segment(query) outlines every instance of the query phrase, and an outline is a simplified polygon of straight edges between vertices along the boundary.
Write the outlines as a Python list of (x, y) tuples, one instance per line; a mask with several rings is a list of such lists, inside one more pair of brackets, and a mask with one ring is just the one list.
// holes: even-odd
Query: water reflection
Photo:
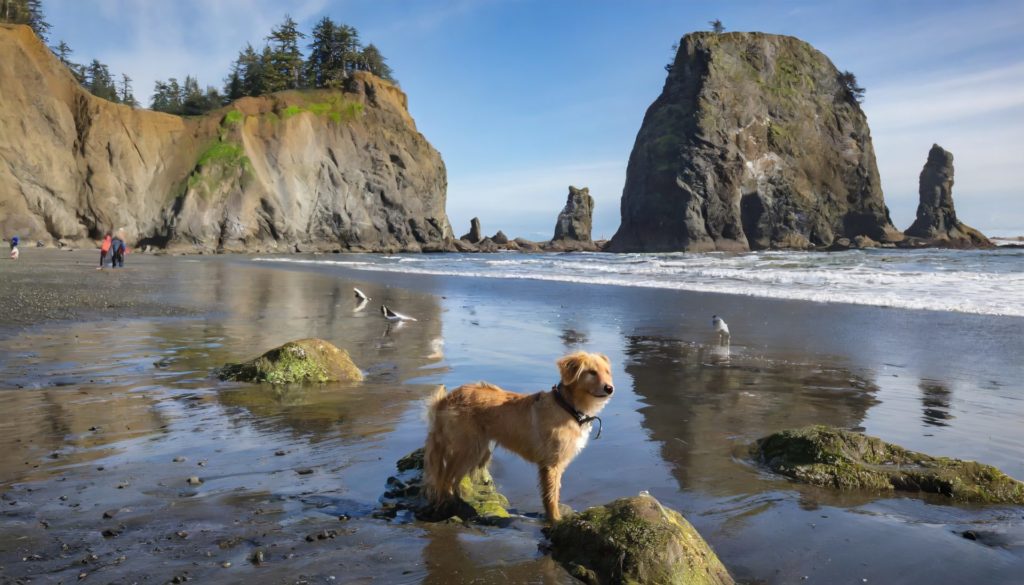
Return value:
[(919, 386), (921, 392), (922, 414), (922, 421), (929, 426), (943, 427), (948, 426), (948, 422), (956, 418), (950, 412), (952, 393), (944, 384), (933, 380), (921, 380)]
[(772, 360), (726, 347), (689, 344), (671, 338), (629, 335), (626, 339), (626, 372), (632, 377), (635, 391), (646, 405), (640, 409), (644, 427), (650, 430), (651, 438), (661, 444), (661, 452), (681, 487), (686, 490), (695, 489), (721, 496), (756, 493), (765, 489), (755, 470), (743, 463), (743, 453), (736, 453), (748, 442), (779, 429), (810, 424), (825, 424), (848, 428), (858, 426), (870, 406), (877, 402), (872, 396), (877, 390), (873, 383), (844, 369), (779, 360)]

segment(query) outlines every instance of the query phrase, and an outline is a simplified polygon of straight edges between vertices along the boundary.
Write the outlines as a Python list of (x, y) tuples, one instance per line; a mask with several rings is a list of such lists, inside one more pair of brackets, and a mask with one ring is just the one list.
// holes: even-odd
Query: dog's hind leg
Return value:
[(559, 502), (561, 482), (561, 478), (563, 471), (562, 467), (552, 466), (541, 466), (539, 469), (539, 480), (542, 497), (546, 515), (549, 522), (556, 522), (560, 519)]

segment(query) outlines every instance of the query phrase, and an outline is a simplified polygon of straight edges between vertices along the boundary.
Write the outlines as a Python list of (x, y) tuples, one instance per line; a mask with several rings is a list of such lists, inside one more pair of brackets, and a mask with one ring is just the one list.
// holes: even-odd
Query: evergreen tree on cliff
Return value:
[(309, 46), (310, 52), (306, 67), (306, 75), (307, 83), (310, 87), (321, 88), (326, 87), (329, 76), (337, 66), (337, 62), (341, 57), (335, 49), (335, 38), (337, 26), (329, 17), (324, 17), (314, 27), (311, 34), (312, 41)]
[(391, 68), (386, 64), (386, 60), (376, 47), (371, 43), (362, 51), (362, 65), (369, 71), (377, 76), (392, 82), (396, 82), (393, 77)]
[(86, 87), (92, 94), (103, 99), (115, 102), (119, 102), (118, 93), (108, 67), (97, 59), (93, 59), (86, 69)]
[(131, 86), (132, 79), (126, 74), (122, 73), (121, 78), (119, 98), (122, 103), (133, 107), (138, 107), (139, 104), (134, 95)]
[(30, 26), (37, 36), (45, 42), (51, 25), (44, 18), (41, 0), (0, 0), (0, 22), (15, 24), (24, 24)]
[(287, 14), (282, 24), (273, 30), (267, 39), (272, 44), (269, 60), (266, 64), (267, 71), (264, 77), (267, 86), (264, 90), (271, 92), (302, 87), (303, 59), (298, 44), (300, 38), (307, 36), (298, 30), (297, 23)]

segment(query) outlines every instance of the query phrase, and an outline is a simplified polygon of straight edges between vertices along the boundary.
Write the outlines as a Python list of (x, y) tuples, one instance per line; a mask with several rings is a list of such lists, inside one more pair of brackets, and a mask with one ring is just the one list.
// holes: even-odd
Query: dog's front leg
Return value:
[(541, 492), (546, 515), (549, 522), (557, 522), (560, 518), (559, 503), (562, 468), (551, 466), (541, 466), (539, 470)]

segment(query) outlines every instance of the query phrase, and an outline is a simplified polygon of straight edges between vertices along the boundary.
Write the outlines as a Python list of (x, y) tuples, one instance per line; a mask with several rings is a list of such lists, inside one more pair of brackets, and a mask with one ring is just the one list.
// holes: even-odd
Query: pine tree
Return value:
[(843, 97), (857, 103), (862, 103), (865, 95), (866, 89), (859, 85), (855, 76), (852, 72), (847, 70), (840, 73), (838, 77), (838, 82), (842, 92)]
[(286, 15), (285, 19), (279, 27), (275, 28), (267, 38), (272, 44), (272, 49), (265, 77), (267, 84), (266, 91), (271, 92), (302, 87), (303, 59), (298, 44), (298, 40), (307, 36), (298, 30), (297, 24), (290, 16)]
[(72, 64), (69, 58), (73, 52), (69, 45), (62, 39), (56, 47), (51, 47), (51, 49), (54, 53), (64, 65), (70, 67)]
[(315, 26), (311, 34), (312, 41), (309, 46), (310, 52), (306, 65), (306, 82), (308, 86), (316, 88), (326, 87), (330, 72), (335, 64), (336, 56), (334, 50), (334, 44), (336, 29), (335, 23), (328, 17), (324, 17)]
[(720, 19), (716, 19), (708, 23), (711, 27), (713, 32), (717, 34), (721, 34), (721, 33), (725, 32), (725, 28), (723, 24)]
[(86, 69), (86, 87), (92, 94), (103, 99), (115, 102), (119, 101), (117, 91), (108, 67), (97, 59), (93, 59)]
[(388, 81), (395, 82), (393, 77), (391, 68), (386, 64), (386, 60), (377, 48), (371, 43), (364, 48), (361, 55), (361, 61), (366, 70)]
[(119, 97), (121, 103), (134, 107), (138, 107), (138, 103), (133, 93), (131, 85), (132, 79), (126, 74), (122, 73), (119, 91), (120, 91)]
[(192, 116), (202, 114), (205, 110), (205, 98), (195, 77), (187, 75), (181, 89), (180, 98), (183, 115), (188, 115)]
[(348, 25), (340, 25), (335, 32), (335, 37), (332, 49), (337, 56), (337, 65), (333, 72), (333, 80), (340, 82), (354, 71), (358, 70), (361, 59), (362, 48), (357, 29)]
[(0, 21), (15, 24), (25, 24), (31, 27), (38, 37), (46, 42), (50, 25), (44, 18), (41, 0), (0, 0)]
[(228, 102), (241, 98), (245, 95), (243, 83), (237, 61), (225, 81), (224, 94), (224, 99)]

